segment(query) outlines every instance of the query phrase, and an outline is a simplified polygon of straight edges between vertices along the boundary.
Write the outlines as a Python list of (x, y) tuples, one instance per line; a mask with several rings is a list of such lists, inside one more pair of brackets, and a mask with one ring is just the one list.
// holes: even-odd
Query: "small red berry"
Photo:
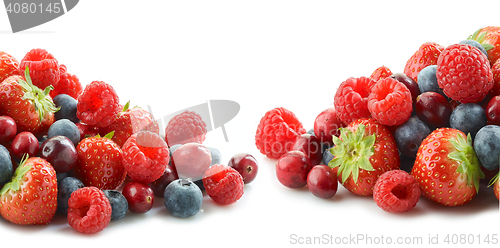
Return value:
[(293, 146), (292, 150), (300, 151), (307, 155), (308, 156), (312, 165), (317, 165), (321, 163), (322, 162), (323, 154), (322, 145), (320, 141), (316, 136), (308, 134), (302, 134), (296, 141)]
[(258, 170), (258, 163), (256, 159), (250, 154), (246, 153), (238, 153), (231, 158), (228, 164), (228, 166), (232, 167), (233, 168), (240, 173), (243, 178), (244, 185), (245, 184), (247, 184), (253, 181), (256, 177)]
[(74, 191), (68, 201), (68, 213), (67, 218), (70, 226), (77, 231), (81, 233), (90, 234), (98, 233), (108, 226), (111, 219), (112, 210), (108, 199), (103, 191), (95, 187), (84, 187)]
[(189, 143), (182, 145), (178, 148), (172, 153), (172, 164), (176, 169), (179, 177), (184, 178), (189, 178), (194, 181), (195, 181), (201, 178), (205, 172), (210, 166), (212, 160), (210, 151), (206, 147), (201, 144), (197, 143)]
[(186, 111), (173, 117), (169, 122), (165, 130), (165, 140), (170, 147), (177, 144), (183, 144), (195, 142), (196, 143), (203, 143), (207, 132), (206, 124), (203, 120), (201, 116), (194, 112), (190, 111)]
[(413, 176), (402, 170), (393, 170), (384, 173), (378, 178), (373, 190), (373, 196), (377, 205), (385, 211), (392, 213), (401, 213), (406, 212), (415, 207), (419, 199), (420, 195), (419, 183)]
[(244, 184), (242, 176), (234, 169), (228, 166), (215, 164), (208, 169), (203, 176), (202, 180), (206, 191), (210, 198), (220, 205), (227, 205), (232, 204), (239, 200), (242, 196), (244, 192)]
[(87, 85), (78, 98), (77, 111), (77, 117), (83, 122), (89, 125), (100, 127), (105, 127), (112, 123), (116, 119), (122, 108), (119, 103), (119, 98), (112, 86), (101, 81), (94, 81)]
[(43, 90), (45, 88), (58, 82), (60, 78), (60, 74), (58, 61), (56, 60), (54, 56), (44, 49), (37, 48), (29, 51), (21, 61), (19, 67), (19, 75), (23, 75), (27, 66), (30, 72), (29, 71), (33, 85), (34, 85)]
[(380, 66), (373, 72), (369, 78), (375, 81), (377, 81), (380, 79), (382, 79), (390, 76), (393, 74), (389, 68), (385, 66)]
[(13, 140), (11, 145), (11, 149), (14, 156), (20, 158), (27, 154), (31, 157), (35, 157), (38, 155), (39, 149), (40, 146), (37, 138), (30, 132), (22, 132), (18, 134), (17, 134), (15, 138)]
[(0, 116), (0, 143), (4, 143), (12, 141), (15, 137), (17, 133), (17, 126), (15, 121), (12, 117), (8, 116)]
[(338, 185), (337, 172), (333, 170), (329, 167), (325, 165), (317, 165), (312, 168), (308, 174), (307, 179), (307, 185), (310, 192), (314, 195), (320, 198), (327, 199), (332, 197), (337, 193)]
[(127, 199), (128, 205), (130, 211), (136, 213), (144, 213), (148, 212), (152, 208), (154, 201), (154, 193), (152, 189), (147, 185), (142, 183), (136, 182), (130, 182), (123, 188), (122, 192), (123, 196)]
[(278, 179), (281, 184), (289, 188), (301, 188), (307, 185), (307, 176), (312, 167), (309, 157), (302, 152), (298, 151), (290, 151), (282, 156), (276, 163), (276, 174)]
[(358, 78), (350, 78), (345, 81), (341, 83), (336, 92), (334, 99), (334, 105), (337, 112), (338, 117), (346, 126), (355, 120), (362, 118), (366, 118), (370, 117), (370, 113), (368, 109), (368, 97), (370, 94), (372, 88), (377, 82), (373, 80), (365, 77)]
[(332, 108), (328, 108), (321, 112), (316, 118), (314, 124), (314, 132), (316, 137), (323, 143), (328, 143), (331, 147), (333, 144), (333, 136), (337, 136), (337, 138), (340, 134), (339, 128), (347, 126), (337, 117), (337, 113), (333, 107)]
[(380, 123), (389, 126), (396, 126), (401, 124), (408, 120), (412, 112), (412, 99), (411, 94), (407, 87), (403, 83), (391, 78), (386, 78), (378, 81), (373, 87), (368, 99), (368, 109), (370, 112), (372, 117)]

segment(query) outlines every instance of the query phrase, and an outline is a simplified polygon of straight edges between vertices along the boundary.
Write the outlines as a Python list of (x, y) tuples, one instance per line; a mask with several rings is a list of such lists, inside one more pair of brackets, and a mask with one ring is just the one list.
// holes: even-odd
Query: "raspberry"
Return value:
[(57, 83), (60, 79), (60, 74), (58, 62), (54, 57), (54, 56), (44, 49), (37, 48), (30, 50), (20, 62), (19, 71), (20, 75), (24, 75), (25, 67), (29, 67), (30, 76), (33, 84), (43, 90), (48, 86)]
[(377, 205), (385, 211), (392, 213), (402, 213), (411, 210), (418, 202), (420, 195), (419, 183), (417, 181), (413, 176), (402, 170), (392, 170), (384, 173), (377, 179), (373, 189), (373, 196)]
[(437, 73), (436, 73), (438, 84), (446, 95), (452, 99), (464, 103), (475, 103), (481, 101), (491, 89), (493, 86), (493, 76), (487, 56), (481, 52), (478, 48), (463, 44), (455, 44), (447, 47), (440, 55), (437, 62)]
[(370, 113), (367, 107), (368, 97), (372, 88), (376, 82), (366, 77), (362, 77), (358, 78), (350, 78), (340, 84), (340, 85), (336, 92), (334, 99), (334, 106), (337, 111), (338, 118), (346, 125), (357, 119), (370, 117)]
[(128, 176), (134, 181), (146, 184), (151, 183), (162, 176), (166, 168), (166, 166), (169, 162), (169, 150), (165, 141), (156, 133), (148, 131), (142, 131), (132, 135), (125, 143), (122, 148), (123, 158), (123, 164)]
[(208, 169), (205, 173), (202, 179), (203, 184), (207, 193), (213, 201), (214, 200), (217, 204), (223, 205), (227, 205), (232, 204), (239, 200), (243, 194), (244, 184), (243, 179), (239, 172), (232, 168), (228, 166), (215, 164)]
[(255, 143), (260, 152), (269, 158), (276, 159), (280, 158), (284, 154), (292, 149), (293, 145), (299, 136), (307, 132), (306, 131), (298, 119), (291, 111), (281, 107), (280, 108), (276, 108), (269, 111), (262, 117), (258, 126), (255, 138)]
[(94, 81), (86, 86), (84, 90), (78, 98), (77, 111), (77, 117), (83, 122), (89, 125), (100, 127), (105, 127), (107, 126), (116, 119), (121, 110), (119, 103), (119, 98), (112, 86), (101, 81)]
[(19, 63), (16, 58), (4, 52), (0, 51), (0, 83), (4, 80), (10, 76), (15, 75), (22, 75), (24, 74), (19, 74)]
[(167, 142), (169, 147), (171, 147), (177, 144), (183, 144), (195, 142), (201, 144), (205, 139), (207, 131), (206, 124), (203, 120), (201, 116), (194, 112), (190, 111), (184, 111), (184, 112), (173, 117), (169, 122), (165, 130), (165, 141)]
[(391, 70), (387, 67), (385, 66), (381, 66), (375, 70), (371, 75), (369, 78), (375, 81), (377, 81), (380, 79), (388, 77), (392, 75), (393, 74)]
[(68, 213), (67, 218), (70, 226), (77, 231), (81, 233), (90, 234), (98, 233), (108, 226), (111, 219), (112, 210), (109, 201), (104, 192), (95, 187), (84, 187), (74, 191), (68, 201)]
[(391, 126), (399, 125), (408, 120), (412, 112), (412, 99), (410, 91), (403, 83), (391, 78), (385, 78), (380, 80), (374, 85), (368, 98), (368, 109), (372, 117), (380, 123), (384, 125)]
[(53, 98), (58, 95), (61, 94), (66, 94), (76, 99), (78, 99), (78, 98), (81, 93), (83, 89), (78, 77), (75, 75), (70, 74), (66, 72), (66, 66), (62, 65), (60, 65), (60, 80), (52, 86), (55, 88), (50, 92), (50, 96)]

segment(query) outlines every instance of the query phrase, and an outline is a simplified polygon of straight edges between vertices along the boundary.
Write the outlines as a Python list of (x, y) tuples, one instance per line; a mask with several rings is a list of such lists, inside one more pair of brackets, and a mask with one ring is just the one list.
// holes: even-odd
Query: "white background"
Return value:
[[(14, 56), (19, 60), (32, 48), (44, 48), (50, 52), (86, 85), (94, 80), (102, 80), (112, 85), (118, 93), (123, 104), (131, 99), (133, 105), (150, 106), (156, 118), (213, 99), (235, 100), (242, 106), (239, 114), (226, 125), (229, 142), (225, 142), (220, 128), (208, 133), (205, 145), (219, 147), (225, 164), (235, 152), (250, 152), (260, 162), (260, 171), (255, 181), (245, 187), (245, 194), (236, 204), (225, 207), (217, 206), (205, 195), (201, 213), (189, 219), (179, 219), (171, 216), (163, 206), (163, 199), (156, 199), (155, 208), (146, 214), (128, 214), (124, 219), (112, 223), (103, 231), (95, 235), (81, 235), (72, 230), (64, 217), (57, 215), (50, 225), (39, 227), (16, 226), (0, 219), (0, 237), (4, 243), (6, 237), (22, 244), (34, 242), (41, 246), (86, 247), (104, 242), (108, 245), (190, 247), (219, 244), (223, 247), (266, 245), (270, 247), (285, 247), (297, 241), (291, 236), (310, 237), (329, 235), (344, 237), (366, 235), (373, 238), (390, 237), (395, 242), (398, 237), (422, 237), (423, 245), (428, 244), (429, 237), (439, 235), (440, 246), (446, 245), (443, 238), (448, 234), (471, 234), (475, 236), (475, 245), (488, 234), (498, 234), (499, 206), (490, 188), (483, 188), (475, 199), (466, 206), (454, 208), (442, 207), (422, 198), (416, 208), (406, 214), (396, 215), (385, 213), (368, 197), (357, 197), (340, 187), (337, 195), (328, 201), (317, 198), (306, 189), (294, 190), (285, 188), (276, 179), (273, 161), (260, 154), (254, 144), (254, 135), (259, 121), (265, 112), (275, 107), (284, 107), (295, 113), (307, 129), (312, 128), (315, 117), (324, 109), (332, 106), (335, 92), (339, 84), (349, 77), (369, 76), (378, 66), (386, 65), (394, 72), (402, 72), (406, 62), (423, 42), (433, 41), (445, 46), (458, 42), (483, 26), (500, 24), (496, 11), (500, 5), (496, 0), (488, 4), (454, 1), (279, 1), (274, 0), (232, 1), (115, 1), (84, 0), (64, 16), (43, 25), (15, 34), (11, 32), (6, 12), (0, 6), (0, 49)], [(365, 245), (361, 242), (353, 247)]]

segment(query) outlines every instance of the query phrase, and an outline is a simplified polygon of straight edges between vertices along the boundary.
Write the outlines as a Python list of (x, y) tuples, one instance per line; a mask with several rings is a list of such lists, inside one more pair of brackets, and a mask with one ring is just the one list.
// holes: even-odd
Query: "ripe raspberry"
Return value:
[(128, 176), (134, 181), (146, 184), (151, 183), (162, 176), (166, 168), (166, 166), (169, 162), (169, 150), (165, 141), (156, 133), (148, 131), (142, 131), (132, 135), (125, 143), (122, 148), (123, 164)]
[(378, 81), (373, 88), (368, 98), (368, 109), (374, 119), (375, 119), (380, 123), (384, 125), (391, 126), (399, 125), (408, 120), (412, 112), (412, 99), (411, 94), (407, 87), (403, 83), (391, 78), (386, 78)]
[(101, 81), (94, 81), (86, 86), (84, 90), (78, 98), (77, 111), (77, 117), (83, 122), (89, 125), (100, 127), (105, 127), (107, 126), (116, 119), (121, 110), (119, 103), (119, 98), (112, 86)]
[(302, 124), (294, 114), (294, 113), (284, 108), (280, 107), (281, 108), (276, 108), (269, 111), (262, 117), (258, 126), (255, 138), (255, 143), (260, 152), (269, 158), (276, 159), (280, 158), (284, 154), (292, 149), (293, 145), (299, 136), (307, 132), (303, 127)]
[(491, 69), (492, 70), (493, 78), (493, 85), (491, 91), (493, 96), (495, 96), (500, 95), (500, 60), (497, 60), (493, 65)]
[(74, 191), (68, 201), (68, 213), (67, 218), (70, 226), (77, 231), (81, 233), (90, 234), (98, 233), (108, 226), (111, 219), (112, 210), (109, 201), (104, 192), (95, 187), (84, 187)]
[(478, 48), (463, 44), (454, 44), (446, 48), (441, 54), (438, 59), (437, 66), (437, 73), (436, 73), (438, 84), (446, 95), (452, 99), (464, 103), (475, 103), (481, 101), (491, 89), (493, 86), (493, 76), (487, 56), (481, 52)]
[(371, 75), (369, 78), (375, 81), (377, 81), (380, 79), (388, 77), (392, 75), (393, 74), (391, 70), (387, 67), (385, 66), (381, 66), (375, 70)]
[(29, 67), (30, 76), (33, 84), (43, 90), (48, 86), (57, 83), (60, 79), (60, 74), (58, 61), (54, 57), (54, 56), (44, 49), (37, 48), (30, 50), (20, 62), (19, 71), (20, 75), (23, 75), (26, 67)]
[(415, 207), (419, 199), (420, 195), (419, 183), (417, 181), (413, 176), (402, 170), (392, 170), (386, 172), (379, 177), (376, 182), (373, 189), (373, 196), (377, 205), (385, 211), (392, 213), (401, 213), (406, 212)]
[(4, 80), (10, 76), (15, 75), (22, 75), (24, 74), (19, 74), (19, 63), (16, 58), (4, 52), (0, 51), (0, 83)]
[(66, 72), (66, 66), (64, 65), (60, 65), (60, 80), (52, 86), (55, 88), (50, 92), (50, 96), (53, 98), (58, 95), (61, 94), (66, 94), (76, 99), (78, 99), (79, 96), (83, 90), (83, 89), (78, 77), (75, 75), (70, 74)]
[(244, 192), (244, 184), (242, 176), (233, 168), (228, 166), (215, 164), (208, 169), (205, 173), (202, 179), (203, 184), (207, 193), (213, 201), (214, 200), (217, 204), (224, 205), (228, 205), (234, 203), (240, 199)]
[(201, 116), (194, 112), (190, 111), (184, 111), (184, 112), (173, 117), (169, 122), (165, 130), (165, 140), (168, 144), (169, 148), (177, 144), (183, 144), (195, 142), (196, 143), (203, 143), (207, 132), (206, 124), (203, 120)]
[(334, 99), (334, 106), (337, 111), (338, 118), (346, 125), (350, 124), (353, 121), (362, 118), (370, 118), (370, 113), (367, 108), (368, 98), (372, 88), (375, 84), (377, 82), (366, 77), (361, 77), (359, 78), (350, 78), (340, 84), (340, 85), (336, 92)]

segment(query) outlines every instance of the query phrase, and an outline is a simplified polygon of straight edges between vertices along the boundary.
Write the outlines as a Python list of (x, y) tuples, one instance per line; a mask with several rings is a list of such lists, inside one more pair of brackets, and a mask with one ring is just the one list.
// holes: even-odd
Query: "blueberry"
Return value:
[(78, 179), (74, 177), (65, 177), (65, 178), (58, 182), (58, 189), (57, 204), (58, 202), (57, 211), (63, 215), (67, 215), (68, 205), (68, 201), (72, 193), (78, 189), (84, 187), (84, 184)]
[(173, 152), (178, 148), (182, 145), (181, 144), (178, 144), (174, 145), (170, 147), (169, 148), (170, 157), (169, 164), (171, 164), (172, 156)]
[(76, 124), (67, 119), (60, 119), (62, 120), (55, 121), (50, 127), (48, 131), (48, 138), (50, 138), (61, 135), (66, 137), (70, 139), (76, 147), (78, 144), (80, 140), (80, 132)]
[(479, 105), (475, 103), (467, 103), (465, 104), (461, 104), (456, 107), (452, 112), (450, 118), (450, 127), (457, 129), (465, 133), (466, 135), (470, 133), (473, 139), (477, 132), (483, 127), (487, 124), (487, 117), (485, 112), (483, 108)]
[(315, 136), (315, 134), (314, 129), (309, 129), (306, 134), (308, 134), (314, 136)]
[(6, 183), (8, 183), (13, 175), (13, 167), (11, 157), (9, 152), (5, 146), (1, 145), (0, 146), (0, 186)]
[(202, 193), (199, 187), (195, 184), (188, 180), (182, 179), (178, 179), (169, 184), (166, 188), (164, 194), (164, 203), (167, 209), (172, 215), (178, 217), (185, 218), (196, 215), (200, 211), (203, 199)]
[(460, 44), (464, 44), (472, 46), (478, 48), (481, 52), (487, 56), (488, 56), (486, 49), (478, 42), (474, 40), (464, 40), (458, 43)]
[(449, 100), (450, 100), (444, 93), (442, 89), (440, 88), (438, 84), (436, 75), (437, 71), (437, 65), (431, 65), (422, 69), (419, 73), (417, 78), (418, 82), (418, 86), (421, 94), (425, 92), (436, 92), (444, 96)]
[(473, 147), (482, 166), (486, 169), (491, 171), (495, 170), (499, 168), (500, 158), (500, 126), (492, 125), (487, 125), (480, 129), (477, 133), (473, 143)]
[(416, 157), (417, 152), (421, 143), (431, 132), (430, 128), (422, 121), (416, 116), (412, 116), (411, 118), (404, 123), (398, 126), (395, 130), (394, 134), (397, 146), (401, 153), (407, 156), (412, 157)]
[(220, 164), (222, 161), (222, 157), (220, 152), (217, 148), (211, 147), (205, 147), (210, 151), (212, 159), (211, 166), (215, 164)]
[(332, 148), (334, 147), (330, 147), (326, 149), (325, 149), (323, 153), (323, 163), (324, 165), (328, 165), (328, 164), (334, 157), (331, 152), (331, 148)]
[(111, 217), (111, 221), (115, 221), (120, 219), (124, 217), (126, 214), (128, 210), (128, 204), (127, 200), (123, 195), (123, 194), (118, 191), (114, 190), (103, 190), (104, 193), (108, 199), (110, 203), (112, 210)]
[(60, 94), (53, 98), (53, 101), (56, 107), (60, 107), (60, 108), (54, 115), (54, 119), (56, 120), (67, 119), (73, 122), (73, 123), (77, 123), (81, 121), (77, 118), (77, 100), (70, 96), (66, 94)]

